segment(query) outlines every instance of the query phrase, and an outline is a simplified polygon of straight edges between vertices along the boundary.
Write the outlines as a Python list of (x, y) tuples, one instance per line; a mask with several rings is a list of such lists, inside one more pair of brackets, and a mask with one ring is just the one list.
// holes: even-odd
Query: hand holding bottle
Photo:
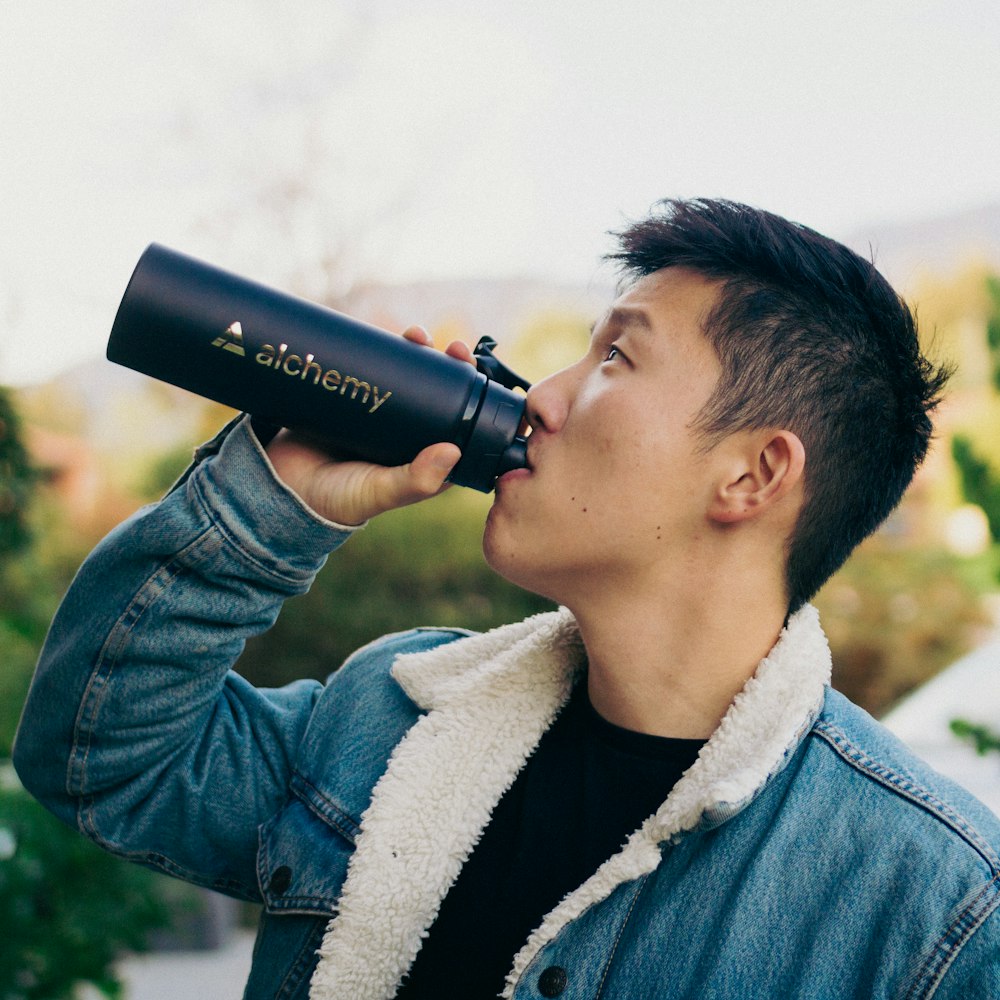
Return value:
[[(447, 478), (462, 453), (456, 445), (445, 442), (430, 445), (418, 453), (410, 463), (389, 467), (353, 460), (339, 460), (304, 434), (283, 430), (271, 441), (266, 450), (279, 478), (322, 518), (346, 525), (355, 525), (386, 511), (411, 504), (436, 495), (448, 488)], [(448, 345), (445, 354), (475, 366), (475, 359), (467, 344), (457, 341)], [(402, 334), (407, 340), (433, 349), (430, 335), (420, 326), (411, 326)]]

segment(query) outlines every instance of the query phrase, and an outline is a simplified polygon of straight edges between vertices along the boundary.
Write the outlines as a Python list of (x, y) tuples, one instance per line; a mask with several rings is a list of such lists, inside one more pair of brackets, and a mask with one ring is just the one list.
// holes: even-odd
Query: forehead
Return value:
[(603, 320), (606, 326), (633, 331), (638, 335), (650, 335), (652, 343), (699, 351), (702, 346), (711, 349), (704, 332), (704, 322), (719, 300), (720, 284), (686, 268), (672, 266), (642, 277), (617, 297)]
[(651, 319), (656, 316), (670, 316), (676, 318), (691, 318), (699, 323), (715, 305), (719, 297), (721, 282), (707, 278), (692, 270), (682, 267), (671, 267), (656, 271), (640, 278), (623, 291), (614, 302), (612, 309), (641, 309), (647, 312)]

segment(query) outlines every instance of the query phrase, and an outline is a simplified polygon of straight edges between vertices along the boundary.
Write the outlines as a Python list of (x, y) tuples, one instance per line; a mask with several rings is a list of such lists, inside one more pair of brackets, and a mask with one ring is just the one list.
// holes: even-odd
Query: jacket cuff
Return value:
[(213, 522), (217, 523), (229, 537), (256, 560), (308, 572), (321, 563), (327, 554), (345, 542), (361, 525), (343, 525), (324, 519), (278, 478), (248, 417), (244, 416), (232, 422), (210, 442), (196, 451), (196, 463), (178, 487), (199, 502)]

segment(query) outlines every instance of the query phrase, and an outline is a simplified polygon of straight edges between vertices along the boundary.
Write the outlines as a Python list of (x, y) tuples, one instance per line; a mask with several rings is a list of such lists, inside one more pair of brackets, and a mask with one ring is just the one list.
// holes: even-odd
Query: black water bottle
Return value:
[(476, 348), (476, 367), (318, 305), (266, 287), (153, 243), (140, 258), (120, 305), (108, 342), (107, 357), (112, 361), (281, 426), (318, 434), (335, 454), (390, 466), (407, 463), (425, 446), (444, 441), (459, 445), (463, 455), (450, 476), (452, 482), (489, 493), (498, 475), (526, 464), (526, 440), (518, 435), (525, 406), (524, 395), (513, 390), (529, 386), (491, 355), (495, 343), (485, 337)]

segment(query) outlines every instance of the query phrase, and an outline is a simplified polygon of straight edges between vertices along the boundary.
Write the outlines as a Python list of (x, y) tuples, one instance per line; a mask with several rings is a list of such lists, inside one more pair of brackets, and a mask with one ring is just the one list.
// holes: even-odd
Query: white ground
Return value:
[(130, 957), (120, 964), (119, 971), (127, 985), (126, 1000), (241, 1000), (249, 971), (254, 937), (254, 931), (239, 931), (234, 933), (223, 947), (215, 950), (183, 952), (164, 952)]

